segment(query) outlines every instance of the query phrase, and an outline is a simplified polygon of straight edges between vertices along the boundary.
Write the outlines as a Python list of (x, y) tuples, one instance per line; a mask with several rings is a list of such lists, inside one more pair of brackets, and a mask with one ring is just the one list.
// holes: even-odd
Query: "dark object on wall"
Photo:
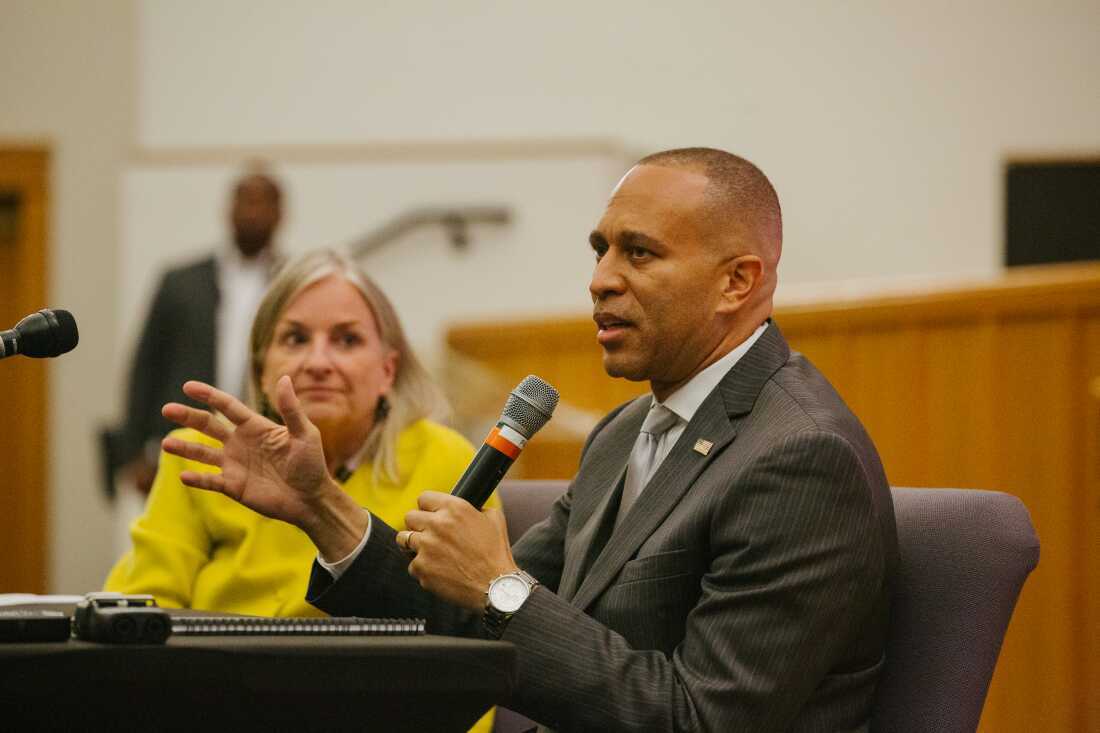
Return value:
[(1090, 260), (1100, 260), (1100, 159), (1009, 163), (1006, 170), (1006, 235), (1005, 264), (1009, 266)]

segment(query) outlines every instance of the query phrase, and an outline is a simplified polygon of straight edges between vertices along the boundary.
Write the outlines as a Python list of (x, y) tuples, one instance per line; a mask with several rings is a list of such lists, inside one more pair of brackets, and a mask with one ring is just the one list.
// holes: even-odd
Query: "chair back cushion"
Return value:
[(546, 518), (552, 505), (568, 489), (569, 481), (559, 480), (514, 480), (502, 482), (497, 491), (502, 503), (507, 522), (510, 542), (514, 544), (530, 527)]
[(977, 727), (996, 660), (1021, 587), (1038, 560), (1039, 543), (1026, 508), (1016, 497), (997, 492), (949, 489), (896, 489), (892, 489), (898, 534), (900, 562), (894, 585), (886, 662), (874, 703), (871, 730), (895, 733), (926, 731), (973, 731)]

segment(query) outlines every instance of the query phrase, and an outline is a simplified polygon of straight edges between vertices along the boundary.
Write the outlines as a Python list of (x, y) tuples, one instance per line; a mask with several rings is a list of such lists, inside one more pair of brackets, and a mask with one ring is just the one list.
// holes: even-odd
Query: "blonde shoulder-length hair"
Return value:
[(405, 428), (422, 418), (447, 419), (450, 409), (445, 397), (412, 351), (392, 304), (381, 290), (350, 257), (334, 250), (326, 249), (308, 253), (289, 262), (279, 271), (258, 307), (250, 335), (249, 401), (254, 410), (277, 422), (283, 421), (264, 393), (261, 382), (266, 355), (274, 337), (276, 324), (291, 301), (305, 288), (331, 275), (339, 275), (358, 289), (372, 313), (383, 345), (397, 353), (397, 363), (394, 384), (379, 400), (374, 425), (366, 440), (363, 461), (372, 461), (376, 478), (380, 476), (392, 483), (398, 482), (400, 473), (397, 463), (397, 438)]

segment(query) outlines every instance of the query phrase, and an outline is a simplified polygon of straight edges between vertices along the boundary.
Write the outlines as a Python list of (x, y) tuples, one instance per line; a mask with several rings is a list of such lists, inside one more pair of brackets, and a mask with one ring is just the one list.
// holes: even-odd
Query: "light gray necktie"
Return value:
[(662, 444), (668, 430), (677, 424), (679, 417), (665, 406), (654, 403), (644, 421), (629, 458), (619, 510), (616, 520), (617, 528), (656, 470), (664, 456), (669, 451)]

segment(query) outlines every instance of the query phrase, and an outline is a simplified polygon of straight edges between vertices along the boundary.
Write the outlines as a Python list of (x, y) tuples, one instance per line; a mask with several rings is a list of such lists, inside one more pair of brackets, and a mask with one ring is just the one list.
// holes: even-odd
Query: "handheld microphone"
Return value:
[(0, 331), (0, 359), (20, 354), (33, 358), (55, 357), (68, 352), (77, 345), (79, 338), (76, 322), (71, 313), (65, 310), (43, 309), (20, 320), (12, 330)]
[(543, 380), (530, 374), (511, 392), (498, 422), (488, 435), (469, 466), (452, 491), (452, 495), (465, 499), (480, 509), (499, 483), (530, 438), (548, 422), (559, 400), (559, 395), (556, 389)]

